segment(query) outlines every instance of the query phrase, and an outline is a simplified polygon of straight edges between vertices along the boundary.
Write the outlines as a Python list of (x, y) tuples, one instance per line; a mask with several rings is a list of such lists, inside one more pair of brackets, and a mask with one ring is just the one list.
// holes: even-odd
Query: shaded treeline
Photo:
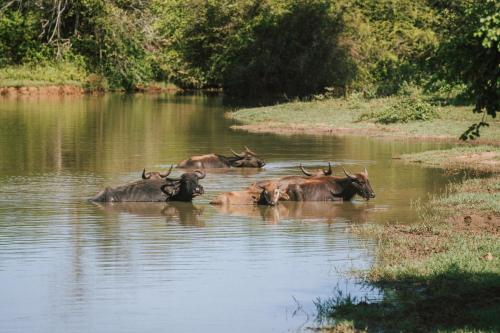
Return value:
[(229, 93), (243, 95), (263, 93), (292, 96), (303, 96), (324, 91), (325, 87), (338, 94), (362, 90), (368, 97), (396, 93), (403, 82), (422, 84), (434, 89), (448, 89), (457, 85), (464, 85), (465, 91), (476, 98), (477, 110), (488, 109), (492, 115), (498, 108), (498, 29), (500, 22), (498, 2), (490, 0), (470, 1), (408, 0), (354, 1), (340, 0), (111, 0), (2, 0), (0, 7), (0, 67), (27, 64), (55, 64), (67, 62), (82, 68), (89, 85), (106, 85), (131, 89), (152, 81), (168, 81), (186, 88), (223, 88)]

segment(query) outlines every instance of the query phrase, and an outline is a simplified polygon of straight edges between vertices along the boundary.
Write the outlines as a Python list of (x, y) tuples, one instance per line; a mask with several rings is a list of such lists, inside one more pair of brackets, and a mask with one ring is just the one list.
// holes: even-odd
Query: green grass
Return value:
[[(376, 123), (376, 119), (361, 120), (364, 115), (381, 113), (392, 107), (401, 101), (401, 97), (392, 97), (372, 99), (365, 99), (354, 96), (348, 100), (340, 99), (329, 99), (320, 101), (300, 102), (294, 102), (265, 107), (242, 109), (227, 115), (244, 125), (256, 125), (264, 128), (268, 127), (270, 132), (290, 128), (305, 128), (313, 131), (317, 128), (331, 129), (333, 134), (338, 129), (350, 129), (351, 134), (365, 135), (367, 130), (376, 135), (407, 137), (433, 137), (458, 138), (471, 124), (480, 120), (480, 116), (472, 112), (472, 106), (434, 106), (438, 118), (427, 121), (410, 121), (405, 123), (383, 124)], [(481, 138), (485, 140), (492, 140), (497, 142), (500, 135), (500, 122), (490, 120), (490, 127), (481, 131)]]
[(85, 83), (87, 75), (86, 71), (79, 66), (68, 62), (63, 62), (56, 65), (28, 65), (12, 66), (0, 68), (0, 87), (25, 87), (68, 84), (81, 86)]
[(460, 184), (451, 185), (446, 194), (433, 200), (426, 209), (421, 209), (422, 222), (416, 225), (371, 225), (358, 228), (356, 232), (376, 239), (378, 243), (376, 262), (366, 276), (366, 283), (379, 287), (384, 294), (382, 301), (372, 302), (340, 294), (328, 299), (321, 299), (316, 302), (318, 319), (334, 328), (337, 323), (351, 322), (354, 330), (394, 332), (498, 332), (500, 328), (500, 243), (498, 231), (500, 215), (499, 207), (500, 175), (488, 178), (467, 180)]

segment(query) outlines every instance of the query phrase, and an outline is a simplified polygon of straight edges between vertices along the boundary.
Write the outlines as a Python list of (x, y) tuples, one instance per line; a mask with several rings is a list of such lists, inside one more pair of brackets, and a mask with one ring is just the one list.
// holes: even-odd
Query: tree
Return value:
[(480, 136), (480, 128), (488, 125), (484, 119), (486, 115), (495, 118), (500, 105), (500, 2), (493, 0), (464, 0), (451, 2), (439, 2), (435, 4), (440, 10), (442, 17), (442, 41), (434, 59), (434, 64), (436, 71), (436, 78), (444, 79), (448, 82), (462, 83), (467, 86), (467, 91), (473, 99), (475, 104), (473, 112), (483, 114), (483, 119), (479, 122), (470, 126), (460, 138), (465, 139), (472, 139)]

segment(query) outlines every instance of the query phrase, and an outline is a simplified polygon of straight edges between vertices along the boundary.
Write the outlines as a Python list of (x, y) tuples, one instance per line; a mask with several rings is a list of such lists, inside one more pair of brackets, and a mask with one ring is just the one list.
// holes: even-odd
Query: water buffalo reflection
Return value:
[(145, 217), (166, 217), (167, 223), (179, 223), (183, 225), (196, 226), (205, 226), (202, 217), (204, 211), (203, 207), (198, 207), (189, 202), (169, 202), (169, 204), (152, 202), (128, 202), (106, 203), (94, 202), (94, 204), (105, 212), (117, 214), (124, 213)]
[(273, 223), (277, 223), (281, 220), (319, 220), (327, 222), (332, 222), (337, 219), (343, 219), (355, 222), (363, 223), (367, 221), (371, 205), (366, 203), (361, 204), (328, 202), (296, 202), (286, 201), (277, 206), (230, 205), (214, 206), (220, 213), (236, 216), (245, 216), (253, 218), (261, 219), (267, 222)]

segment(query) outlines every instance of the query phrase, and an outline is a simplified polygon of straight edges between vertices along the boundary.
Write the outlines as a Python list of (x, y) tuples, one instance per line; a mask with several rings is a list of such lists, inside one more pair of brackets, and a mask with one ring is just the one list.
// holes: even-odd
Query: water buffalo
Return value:
[(245, 151), (239, 154), (231, 150), (234, 156), (228, 157), (217, 154), (208, 154), (206, 155), (194, 156), (186, 160), (179, 162), (178, 167), (180, 168), (199, 169), (222, 168), (236, 167), (253, 168), (261, 168), (266, 164), (258, 156), (247, 147), (245, 147)]
[(346, 178), (335, 177), (331, 176), (314, 178), (300, 184), (291, 184), (287, 187), (286, 191), (291, 201), (350, 201), (356, 194), (368, 200), (375, 197), (375, 194), (372, 189), (368, 177), (368, 173), (365, 167), (364, 172), (353, 175), (344, 170)]
[(288, 196), (285, 192), (284, 188), (274, 183), (263, 186), (257, 186), (240, 191), (237, 191), (222, 193), (209, 203), (215, 205), (250, 205), (254, 204), (261, 205), (268, 205), (273, 206), (277, 204), (280, 199), (285, 200), (289, 200)]
[(108, 187), (104, 190), (98, 193), (91, 201), (100, 202), (151, 202), (174, 201), (191, 201), (193, 197), (203, 194), (203, 187), (198, 184), (198, 180), (205, 177), (204, 173), (196, 170), (195, 172), (185, 173), (178, 179), (169, 178), (151, 179), (144, 179), (128, 184), (112, 188)]
[(144, 168), (142, 174), (142, 179), (162, 179), (167, 177), (171, 172), (173, 168), (173, 166), (172, 164), (170, 168), (166, 173), (156, 172), (157, 171), (150, 172), (146, 172), (146, 170)]

